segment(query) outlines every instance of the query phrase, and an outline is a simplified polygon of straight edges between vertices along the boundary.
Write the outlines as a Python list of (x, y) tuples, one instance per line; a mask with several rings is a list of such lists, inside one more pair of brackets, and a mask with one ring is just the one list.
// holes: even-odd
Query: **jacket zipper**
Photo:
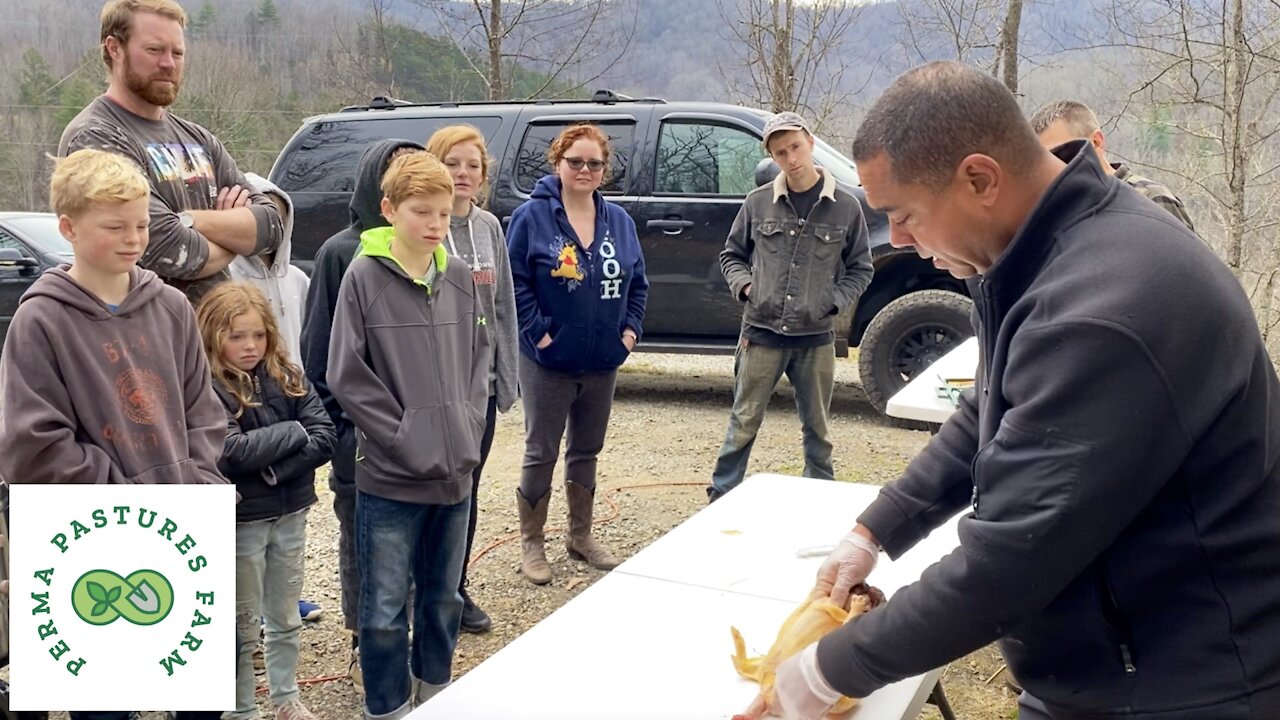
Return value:
[[(431, 296), (432, 291), (428, 289), (426, 293), (426, 307), (430, 332), (427, 333), (428, 351), (432, 358), (438, 358), (434, 345), (434, 331), (436, 327), (434, 316), (433, 300)], [(453, 455), (453, 443), (450, 425), (447, 418), (444, 418), (443, 427), (446, 441), (445, 446), (446, 453), (447, 471), (451, 479), (454, 474), (455, 466)], [(435, 373), (437, 391), (441, 391), (442, 399), (444, 385), (440, 367), (440, 361), (431, 362)], [(436, 282), (443, 281), (443, 276), (437, 276)]]
[(1101, 609), (1101, 614), (1106, 625), (1113, 635), (1115, 639), (1126, 677), (1136, 675), (1136, 666), (1133, 659), (1132, 646), (1127, 624), (1122, 617), (1109, 580), (1103, 567), (1099, 569), (1099, 586)]
[[(573, 233), (573, 237), (587, 262), (583, 263), (584, 271), (583, 286), (588, 288), (587, 295), (590, 299), (588, 306), (587, 345), (585, 356), (588, 362), (594, 357), (594, 347), (598, 329), (595, 324), (598, 308), (595, 296), (590, 295), (593, 291), (592, 280), (594, 276), (594, 269), (595, 255), (592, 248), (597, 248), (599, 244), (594, 239), (591, 248), (584, 247), (575, 229)], [(605, 241), (609, 238), (607, 222), (605, 228)], [(598, 214), (596, 219), (598, 223), (600, 219)]]
[[(980, 348), (980, 357), (984, 356), (988, 358), (993, 356), (992, 348), (988, 347), (988, 342), (990, 335), (988, 327), (991, 323), (994, 315), (987, 288), (985, 278), (979, 278), (979, 301), (981, 309), (978, 325), (976, 329)], [(975, 455), (971, 463), (970, 470), (973, 487), (971, 498), (971, 506), (975, 516), (978, 517), (980, 499), (977, 475), (977, 464), (987, 446), (982, 446)], [(975, 383), (975, 392), (980, 390), (983, 396), (987, 396), (989, 384), (989, 377), (975, 378), (981, 382)], [(983, 397), (974, 396), (980, 408), (985, 408), (986, 403)], [(983, 363), (982, 371), (985, 376), (987, 369)]]

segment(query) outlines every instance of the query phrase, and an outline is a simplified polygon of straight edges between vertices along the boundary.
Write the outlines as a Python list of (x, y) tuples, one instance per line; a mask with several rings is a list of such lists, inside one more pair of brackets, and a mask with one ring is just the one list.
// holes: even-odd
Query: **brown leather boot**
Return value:
[(536, 505), (532, 506), (517, 488), (517, 501), (519, 513), (522, 551), (521, 571), (530, 582), (539, 585), (548, 584), (552, 579), (552, 573), (545, 555), (545, 536), (544, 531), (551, 492), (546, 493)]
[(585, 560), (590, 566), (603, 570), (612, 570), (620, 563), (610, 552), (599, 545), (592, 537), (594, 490), (586, 488), (574, 482), (565, 482), (566, 492), (569, 509), (568, 526), (566, 541), (569, 557), (576, 560)]

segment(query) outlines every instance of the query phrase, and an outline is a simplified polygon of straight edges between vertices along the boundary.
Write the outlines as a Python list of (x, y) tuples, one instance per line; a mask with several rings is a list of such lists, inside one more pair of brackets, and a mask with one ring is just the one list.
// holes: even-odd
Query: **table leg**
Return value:
[(940, 680), (935, 685), (931, 694), (927, 702), (937, 707), (940, 714), (944, 720), (957, 720), (956, 716), (951, 708), (947, 699)]

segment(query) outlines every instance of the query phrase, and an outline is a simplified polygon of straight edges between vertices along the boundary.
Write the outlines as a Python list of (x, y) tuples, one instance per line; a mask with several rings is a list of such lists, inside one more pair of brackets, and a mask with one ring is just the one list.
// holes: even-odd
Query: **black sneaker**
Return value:
[(713, 486), (708, 486), (706, 490), (708, 498), (708, 504), (711, 504), (723, 496), (723, 493)]
[(463, 592), (464, 605), (460, 627), (461, 631), (474, 634), (480, 634), (488, 632), (492, 626), (491, 618), (480, 608), (474, 602), (467, 593)]

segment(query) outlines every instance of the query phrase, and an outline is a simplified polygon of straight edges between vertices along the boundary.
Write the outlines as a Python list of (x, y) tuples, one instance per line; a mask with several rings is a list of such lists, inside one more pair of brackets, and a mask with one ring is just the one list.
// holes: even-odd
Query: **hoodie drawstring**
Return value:
[[(474, 264), (478, 264), (478, 250), (474, 241), (473, 226), (473, 211), (469, 211), (467, 218), (468, 237), (472, 243), (476, 256), (473, 260)], [(460, 257), (457, 252), (451, 228), (447, 231), (446, 240), (449, 252), (456, 257)]]

